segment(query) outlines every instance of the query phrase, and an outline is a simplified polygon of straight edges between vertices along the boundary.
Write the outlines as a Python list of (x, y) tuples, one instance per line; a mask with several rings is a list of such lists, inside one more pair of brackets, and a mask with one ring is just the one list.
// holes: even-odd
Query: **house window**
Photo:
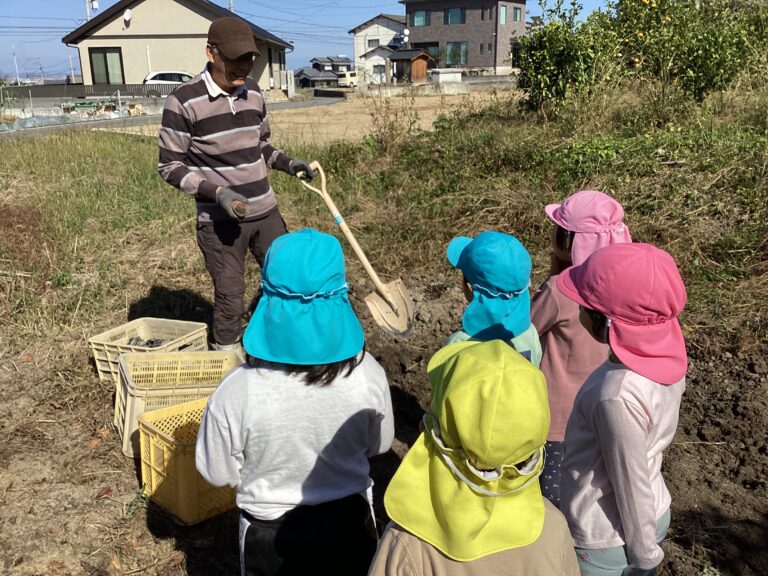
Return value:
[(372, 49), (377, 47), (381, 44), (379, 39), (368, 39), (367, 42), (367, 47), (368, 49)]
[(506, 6), (502, 5), (500, 6), (499, 7), (499, 24), (501, 25), (505, 25), (506, 23)]
[(449, 66), (462, 66), (467, 65), (468, 44), (465, 40), (464, 42), (448, 42), (446, 46), (446, 64)]
[(460, 24), (464, 24), (466, 20), (466, 10), (463, 8), (450, 8), (444, 10), (444, 24), (447, 25)]
[(481, 8), (481, 19), (483, 22), (486, 18), (486, 8), (482, 7), (484, 8)]
[(377, 65), (373, 65), (373, 74), (377, 76), (383, 77), (385, 74), (385, 65), (381, 64), (375, 64)]
[(516, 22), (520, 22), (522, 19), (522, 12), (521, 8), (517, 7), (516, 7), (514, 8), (513, 9), (513, 20)]
[(440, 51), (438, 42), (426, 42), (422, 43), (412, 43), (411, 47), (415, 50), (422, 50), (426, 52), (432, 56), (436, 60), (440, 59), (439, 58)]
[(493, 46), (492, 43), (488, 43), (487, 46), (487, 50), (489, 54), (492, 54), (493, 50)]
[(89, 55), (93, 84), (105, 84), (109, 85), (124, 84), (124, 78), (121, 51), (121, 48), (89, 48)]
[(521, 51), (519, 41), (516, 39), (512, 39), (511, 44), (511, 48), (510, 53), (511, 63), (513, 67), (521, 67)]
[(425, 10), (419, 10), (411, 13), (410, 24), (413, 27), (430, 26), (430, 12)]
[(484, 50), (485, 44), (481, 43), (479, 47), (479, 54), (482, 55), (484, 54)]

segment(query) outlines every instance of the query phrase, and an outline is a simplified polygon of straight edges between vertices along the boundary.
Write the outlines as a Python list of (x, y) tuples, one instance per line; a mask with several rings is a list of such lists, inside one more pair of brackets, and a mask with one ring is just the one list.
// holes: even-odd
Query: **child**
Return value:
[(571, 538), (562, 514), (541, 495), (538, 478), (543, 466), (543, 447), (550, 420), (543, 374), (503, 341), (494, 340), (485, 342), (470, 341), (448, 345), (434, 354), (427, 369), (432, 390), (431, 413), (424, 415), (424, 431), (402, 461), (385, 494), (385, 507), (393, 522), (388, 525), (368, 576), (435, 575), (451, 576), (524, 574), (528, 576), (578, 576), (579, 572)]
[(531, 262), (530, 256), (518, 239), (513, 236), (493, 231), (485, 231), (475, 238), (457, 237), (448, 244), (447, 257), (451, 265), (463, 272), (462, 286), (468, 305), (462, 317), (463, 328), (449, 337), (448, 344), (470, 339), (482, 341), (496, 339), (507, 341), (522, 355), (538, 367), (541, 357), (541, 349), (538, 334), (530, 319), (530, 284)]
[(560, 502), (560, 484), (563, 437), (576, 393), (588, 375), (608, 357), (608, 346), (595, 341), (585, 331), (579, 322), (578, 304), (562, 295), (556, 284), (557, 275), (568, 266), (581, 264), (586, 258), (601, 247), (613, 244), (632, 242), (629, 231), (622, 221), (623, 209), (616, 200), (599, 191), (585, 190), (571, 195), (561, 204), (546, 205), (545, 212), (554, 223), (552, 231), (552, 262), (551, 275), (534, 295), (531, 306), (531, 319), (540, 336), (542, 352), (541, 369), (547, 380), (551, 418), (551, 425), (546, 444), (547, 459), (541, 481), (543, 494), (558, 507)]
[(387, 451), (393, 439), (393, 414), (388, 383), (383, 369), (364, 349), (363, 330), (349, 302), (341, 246), (334, 237), (311, 230), (304, 230), (278, 237), (267, 251), (262, 278), (262, 294), (242, 339), (250, 361), (228, 375), (210, 398), (197, 438), (196, 463), (201, 475), (213, 485), (229, 485), (237, 487), (237, 504), (240, 509), (241, 576), (284, 574), (364, 574), (375, 551), (377, 538), (370, 505), (369, 457)]
[(671, 443), (676, 430), (687, 365), (685, 342), (677, 317), (686, 302), (686, 291), (674, 260), (665, 252), (650, 244), (614, 244), (597, 251), (582, 264), (569, 269), (558, 277), (557, 284), (561, 292), (581, 306), (580, 322), (596, 340), (610, 345), (610, 358), (590, 375), (577, 394), (565, 434), (561, 507), (568, 521), (583, 574), (602, 576), (652, 575), (664, 556), (660, 545), (669, 525), (671, 497), (661, 474), (663, 450)]

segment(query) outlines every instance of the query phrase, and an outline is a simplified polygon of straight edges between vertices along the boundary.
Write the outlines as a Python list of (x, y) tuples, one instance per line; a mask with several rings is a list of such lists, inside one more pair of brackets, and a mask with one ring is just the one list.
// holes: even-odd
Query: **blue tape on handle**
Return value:
[(343, 217), (339, 214), (338, 214), (334, 216), (336, 222), (339, 226), (343, 221)]

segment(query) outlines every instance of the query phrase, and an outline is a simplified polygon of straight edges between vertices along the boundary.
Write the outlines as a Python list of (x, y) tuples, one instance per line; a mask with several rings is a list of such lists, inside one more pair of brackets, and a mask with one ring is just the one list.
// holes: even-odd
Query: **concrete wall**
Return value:
[[(131, 19), (127, 24), (121, 16), (104, 25), (78, 44), (83, 80), (85, 84), (93, 84), (89, 48), (100, 47), (121, 48), (124, 78), (126, 84), (139, 84), (150, 71), (171, 70), (185, 71), (195, 75), (203, 69), (206, 62), (205, 49), (207, 33), (211, 20), (183, 2), (171, 0), (142, 0), (131, 7)], [(265, 90), (270, 88), (270, 76), (274, 78), (274, 88), (280, 88), (279, 74), (281, 61), (280, 51), (273, 47), (273, 67), (268, 69), (269, 47), (256, 40), (262, 55), (256, 61), (252, 75)]]

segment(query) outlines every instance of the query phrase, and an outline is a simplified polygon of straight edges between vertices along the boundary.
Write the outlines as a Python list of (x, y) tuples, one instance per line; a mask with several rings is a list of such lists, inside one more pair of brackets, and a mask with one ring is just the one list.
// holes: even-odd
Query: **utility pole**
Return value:
[(38, 61), (40, 73), (41, 83), (42, 86), (43, 84), (44, 86), (45, 82), (43, 67), (41, 61)]
[(12, 43), (12, 51), (15, 68), (17, 86), (20, 85), (20, 81), (18, 67), (15, 51), (15, 47)]
[(85, 0), (86, 20), (88, 22), (91, 18), (91, 9), (95, 10), (99, 10), (98, 0)]
[(70, 74), (70, 81), (71, 83), (75, 83), (75, 79), (73, 66), (71, 52), (70, 48), (68, 45), (66, 46), (67, 50), (68, 60), (69, 64)]

